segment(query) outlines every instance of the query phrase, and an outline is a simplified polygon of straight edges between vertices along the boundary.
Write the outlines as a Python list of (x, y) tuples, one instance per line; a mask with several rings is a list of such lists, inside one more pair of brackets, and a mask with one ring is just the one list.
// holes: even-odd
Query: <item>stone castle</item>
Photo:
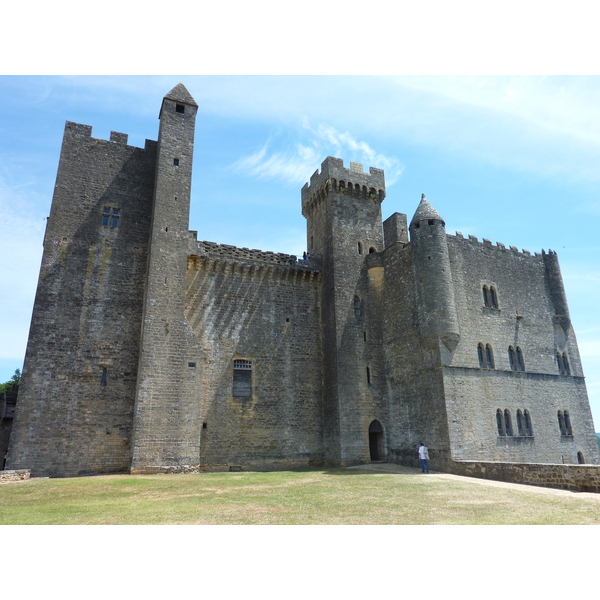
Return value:
[(422, 440), (429, 448), (432, 468), (456, 472), (461, 461), (532, 464), (599, 464), (600, 460), (579, 354), (555, 252), (536, 253), (446, 232), (444, 220), (424, 195), (411, 220), (397, 212), (382, 223), (381, 204), (386, 194), (383, 171), (328, 157), (301, 190), (302, 212), (307, 221), (308, 259), (197, 240), (197, 233), (188, 229), (196, 102), (181, 83), (163, 98), (157, 142), (147, 140), (144, 148), (128, 146), (126, 134), (112, 132), (109, 141), (92, 138), (90, 126), (66, 123), (22, 378), (5, 468), (30, 470), (36, 476), (69, 476), (117, 472), (146, 473), (203, 470), (260, 470), (360, 464), (378, 460), (417, 465), (416, 447)]

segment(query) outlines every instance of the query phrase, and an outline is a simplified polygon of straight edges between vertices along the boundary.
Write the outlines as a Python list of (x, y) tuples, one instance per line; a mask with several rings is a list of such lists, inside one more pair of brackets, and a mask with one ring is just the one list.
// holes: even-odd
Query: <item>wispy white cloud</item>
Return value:
[(385, 170), (387, 185), (392, 185), (401, 175), (404, 168), (400, 161), (392, 156), (388, 156), (374, 150), (367, 142), (359, 140), (348, 132), (341, 132), (329, 125), (320, 124), (314, 129), (305, 118), (297, 135), (302, 139), (291, 143), (278, 144), (277, 138), (272, 138), (253, 153), (238, 160), (231, 166), (235, 171), (261, 179), (275, 179), (282, 180), (290, 184), (304, 183), (326, 156), (336, 156), (362, 164), (367, 168), (371, 166)]

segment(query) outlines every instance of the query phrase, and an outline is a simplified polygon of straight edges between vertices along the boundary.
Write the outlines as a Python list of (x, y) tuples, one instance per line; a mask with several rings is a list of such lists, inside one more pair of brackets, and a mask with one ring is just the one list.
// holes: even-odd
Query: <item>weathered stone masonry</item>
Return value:
[[(195, 121), (198, 105), (181, 83), (162, 99), (158, 142), (147, 141), (144, 149), (128, 146), (125, 134), (112, 133), (109, 141), (92, 138), (90, 127), (67, 122), (46, 238), (26, 358), (5, 468), (31, 470), (33, 476), (64, 476), (117, 472), (149, 473), (350, 465), (383, 459), (416, 466), (416, 446), (423, 441), (430, 449), (432, 468), (532, 482), (567, 480), (568, 465), (600, 463), (582, 368), (555, 252), (534, 253), (446, 232), (444, 220), (424, 196), (409, 224), (406, 214), (395, 213), (382, 223), (381, 205), (386, 195), (383, 171), (328, 157), (301, 190), (302, 212), (306, 218), (309, 259), (199, 240), (188, 228)], [(574, 466), (579, 487), (583, 474), (597, 471)]]

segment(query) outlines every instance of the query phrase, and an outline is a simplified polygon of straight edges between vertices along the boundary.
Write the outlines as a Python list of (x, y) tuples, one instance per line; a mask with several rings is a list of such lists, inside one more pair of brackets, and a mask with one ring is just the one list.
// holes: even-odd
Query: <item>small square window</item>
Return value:
[(185, 106), (181, 104), (176, 104), (176, 112), (179, 113), (185, 113)]
[(120, 209), (111, 207), (104, 206), (102, 214), (102, 225), (106, 227), (117, 228), (119, 225)]
[(175, 158), (173, 161), (173, 165), (175, 166), (179, 166), (179, 159)]

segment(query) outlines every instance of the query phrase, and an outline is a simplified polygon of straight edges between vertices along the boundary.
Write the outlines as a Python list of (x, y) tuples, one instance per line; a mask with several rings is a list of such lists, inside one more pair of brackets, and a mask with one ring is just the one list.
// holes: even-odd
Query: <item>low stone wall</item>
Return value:
[(451, 461), (447, 470), (454, 474), (493, 480), (555, 488), (584, 492), (600, 492), (600, 465), (544, 464), (513, 463), (461, 461)]
[(0, 471), (0, 483), (8, 482), (13, 481), (17, 481), (26, 480), (30, 478), (31, 471), (28, 469), (22, 469), (20, 470), (4, 470)]

